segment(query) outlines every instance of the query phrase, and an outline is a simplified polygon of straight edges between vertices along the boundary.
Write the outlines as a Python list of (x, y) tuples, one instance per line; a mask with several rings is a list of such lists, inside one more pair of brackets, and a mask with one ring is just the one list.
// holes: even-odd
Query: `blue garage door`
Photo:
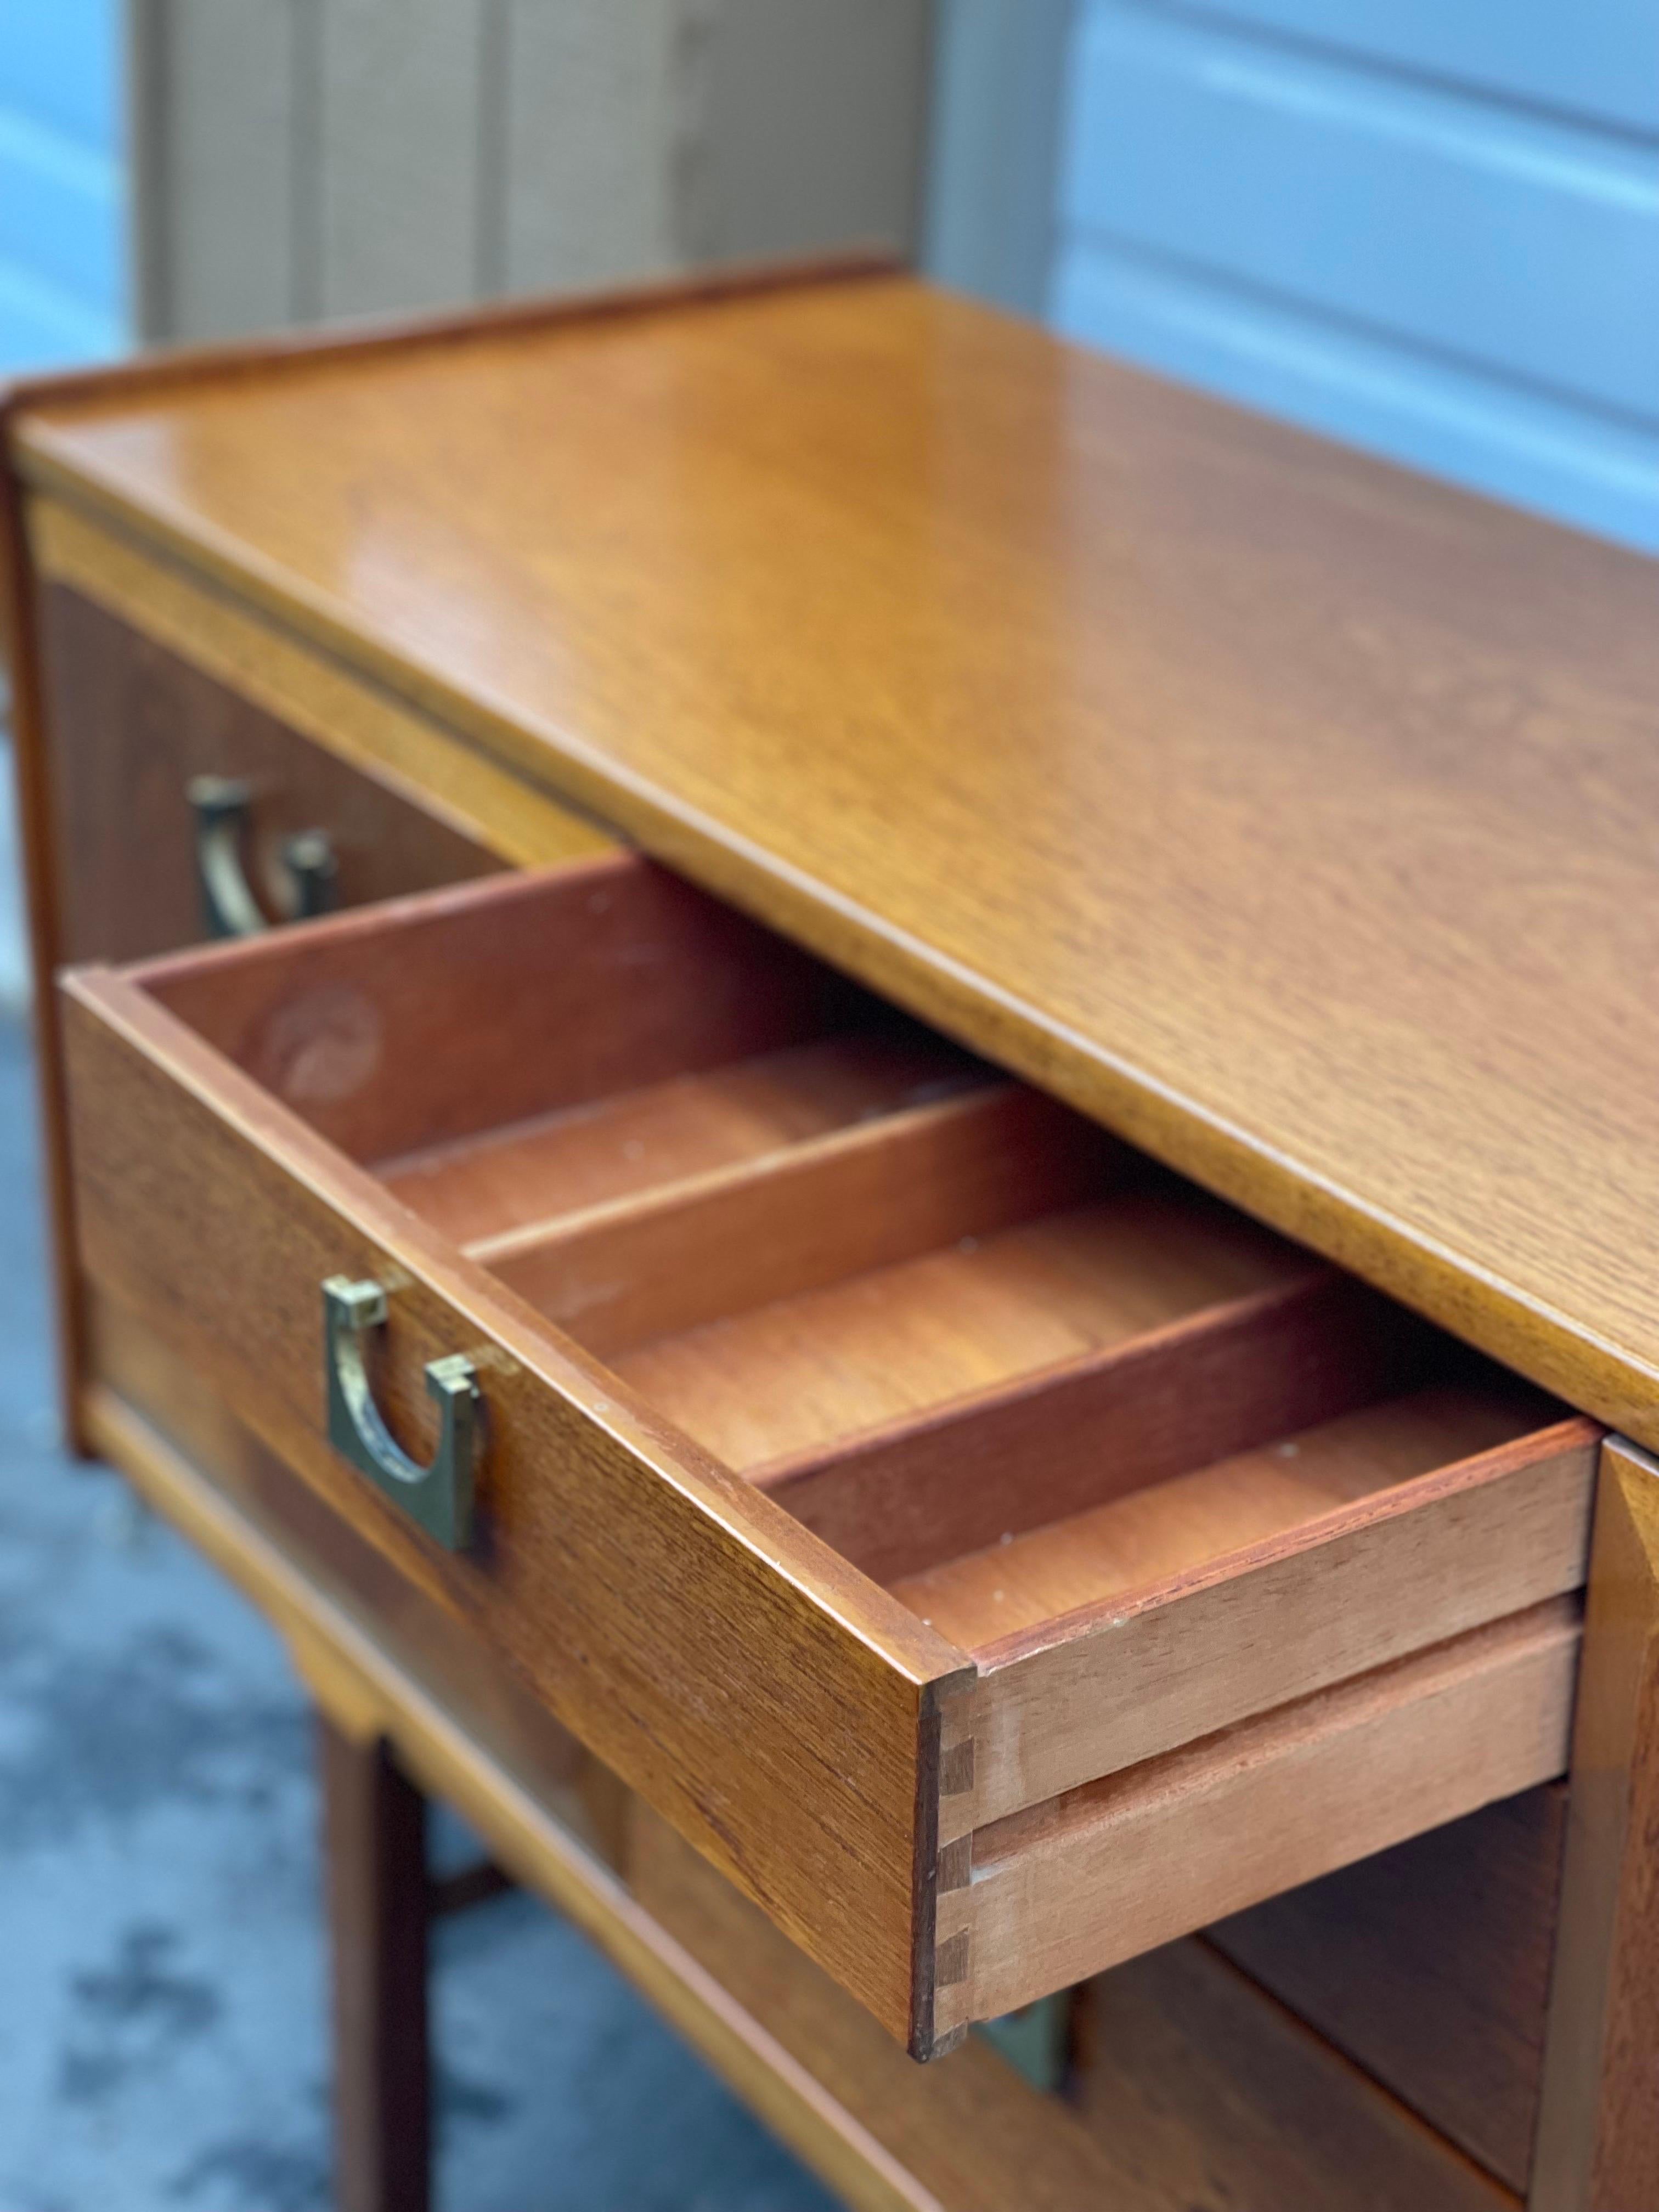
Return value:
[(0, 375), (52, 363), (91, 360), (118, 351), (126, 341), (125, 218), (119, 118), (120, 32), (118, 0), (0, 0)]
[(1586, 527), (1659, 551), (1659, 0), (1237, 0), (1203, 10), (1146, 0), (1082, 0), (1070, 73), (1054, 313), (1064, 328), (1168, 372)]

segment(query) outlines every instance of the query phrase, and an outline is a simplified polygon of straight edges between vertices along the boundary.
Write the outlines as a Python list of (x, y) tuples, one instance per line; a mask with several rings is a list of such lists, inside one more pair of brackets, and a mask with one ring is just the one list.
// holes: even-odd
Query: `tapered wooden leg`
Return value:
[(1529, 2212), (1655, 2212), (1659, 2206), (1659, 1464), (1633, 1447), (1612, 1440), (1602, 1449), (1576, 1721), (1566, 1849)]
[(393, 1765), (383, 1741), (355, 1741), (319, 1714), (318, 1722), (324, 1803), (328, 1912), (332, 1953), (337, 2197), (339, 2212), (428, 2212), (430, 2198), (430, 2087), (427, 1983), (428, 1920), (424, 1798)]

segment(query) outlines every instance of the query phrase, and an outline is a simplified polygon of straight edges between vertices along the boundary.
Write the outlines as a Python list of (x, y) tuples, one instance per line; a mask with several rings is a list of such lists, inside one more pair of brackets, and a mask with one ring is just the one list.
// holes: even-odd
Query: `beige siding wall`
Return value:
[(930, 0), (131, 0), (140, 311), (147, 336), (195, 339), (284, 322), (433, 305), (507, 291), (576, 286), (748, 254), (803, 252), (859, 238), (914, 249), (927, 128)]

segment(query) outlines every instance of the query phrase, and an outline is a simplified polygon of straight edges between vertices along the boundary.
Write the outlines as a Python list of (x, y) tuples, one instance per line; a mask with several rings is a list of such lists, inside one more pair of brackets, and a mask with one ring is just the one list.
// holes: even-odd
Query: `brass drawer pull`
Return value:
[[(252, 805), (252, 787), (241, 780), (206, 775), (191, 780), (185, 793), (196, 816), (196, 855), (204, 926), (213, 938), (237, 938), (262, 933), (271, 926), (254, 896), (243, 863), (242, 848)], [(282, 919), (307, 919), (330, 911), (335, 903), (337, 866), (327, 834), (313, 829), (287, 836), (280, 846)]]
[(425, 1367), (427, 1389), (440, 1408), (441, 1432), (431, 1465), (423, 1468), (404, 1451), (392, 1436), (374, 1401), (366, 1360), (366, 1334), (387, 1319), (387, 1299), (380, 1284), (336, 1276), (324, 1282), (328, 1438), (333, 1448), (401, 1505), (432, 1538), (453, 1551), (465, 1549), (471, 1537), (474, 1468), (480, 1437), (481, 1396), (473, 1363), (460, 1353), (430, 1361)]

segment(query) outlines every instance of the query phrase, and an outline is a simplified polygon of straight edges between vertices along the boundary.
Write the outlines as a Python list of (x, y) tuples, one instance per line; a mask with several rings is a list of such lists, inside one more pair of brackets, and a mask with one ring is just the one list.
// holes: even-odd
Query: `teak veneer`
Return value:
[[(301, 1659), (325, 1715), (338, 1816), (370, 1798), (368, 1878), (386, 1869), (408, 1831), (407, 1776), (464, 1811), (496, 1859), (584, 1929), (844, 2201), (865, 2212), (1070, 2212), (1098, 2203), (1132, 2212), (1233, 2212), (1243, 2203), (1317, 2201), (1323, 2212), (1372, 2212), (1382, 2187), (1428, 2212), (1515, 2212), (1516, 2200), (1249, 1981), (1185, 1944), (1139, 1960), (1094, 1984), (1080, 2013), (1075, 2106), (1031, 2087), (976, 2039), (927, 2069), (908, 2066), (877, 2024), (637, 1800), (599, 1838), (582, 1804), (574, 1747), (523, 1739), (458, 1692), (446, 1666), (456, 1654), (428, 1620), (392, 1626), (342, 1600), (325, 1561), (223, 1482), (238, 1449), (228, 1435), (197, 1440), (216, 1475), (207, 1477), (113, 1391), (100, 1390), (90, 1408), (99, 1446), (278, 1623)], [(362, 2178), (414, 2179), (397, 2161), (410, 2136), (410, 2114), (377, 2108), (400, 2054), (386, 2047), (395, 2022), (368, 2018), (343, 2039), (360, 2094), (341, 2191)], [(343, 1996), (362, 1999), (368, 1975), (394, 1976), (406, 1962), (367, 1954), (362, 1927), (352, 1929)], [(362, 2121), (391, 2119), (377, 2139)]]
[[(786, 944), (642, 860), (621, 855), (411, 897), (243, 943), (70, 978), (66, 1009), (81, 1250), (89, 1278), (210, 1369), (254, 1428), (441, 1607), (475, 1623), (568, 1723), (924, 2056), (961, 2027), (1562, 1769), (1597, 1431), (1370, 1293), (913, 1024)], [(420, 1438), (424, 1360), (461, 1349), (481, 1368), (489, 1429), (475, 1544), (446, 1559), (323, 1442), (317, 1286), (339, 1273), (386, 1283), (394, 1310), (379, 1389), (396, 1429)]]
[[(458, 1797), (507, 1862), (577, 1914), (854, 2202), (924, 2206), (1115, 2194), (1153, 2210), (1376, 2189), (1427, 2204), (1630, 2212), (1655, 2172), (1650, 1821), (1659, 1314), (1640, 1226), (1659, 1197), (1654, 1132), (1653, 567), (1163, 386), (862, 261), (132, 365), (25, 388), (0, 403), (9, 631), (72, 1432), (113, 1457), (280, 1620), (327, 1717), (336, 1899), (365, 1903), (337, 1944), (350, 2212), (422, 2197), (419, 2147), (392, 2138), (425, 2077), (414, 2021), (426, 1905), (410, 1776)], [(388, 1304), (370, 1382), (398, 1438), (428, 1448), (428, 1359), (465, 1352), (487, 1409), (475, 1530), (458, 1552), (436, 1546), (326, 1443), (319, 1284), (373, 1275)], [(354, 913), (200, 952), (182, 784), (205, 771), (255, 784), (255, 847), (321, 820)], [(946, 2053), (970, 2022), (1109, 1969), (1072, 2008), (1087, 2062), (1060, 2133), (971, 2048), (900, 2092), (867, 2039)], [(1567, 1826), (1521, 1823), (1512, 1988), (1491, 1911), (1457, 1914), (1489, 1827), (1440, 1826), (1568, 1770)], [(1388, 2002), (1356, 1999), (1354, 1917), (1381, 1895)], [(1415, 2007), (1437, 1973), (1457, 1984), (1452, 2025), (1419, 2043)], [(553, 1798), (618, 1870), (618, 1887), (548, 1817)], [(1504, 2050), (1497, 2098), (1480, 2073), (1489, 2017)]]
[(426, 730), (419, 781), (437, 786), (441, 760), (495, 775), (464, 796), (486, 834), (520, 840), (537, 793), (591, 811), (687, 874), (1588, 1411), (1659, 1446), (1659, 1304), (1627, 1227), (1659, 1210), (1644, 979), (1656, 966), (1650, 703), (1659, 683), (1652, 564), (1172, 388), (909, 280), (862, 269), (836, 282), (629, 301), (362, 348), (343, 344), (46, 389), (12, 434), (40, 564), (222, 652), (301, 699), (323, 678)]

